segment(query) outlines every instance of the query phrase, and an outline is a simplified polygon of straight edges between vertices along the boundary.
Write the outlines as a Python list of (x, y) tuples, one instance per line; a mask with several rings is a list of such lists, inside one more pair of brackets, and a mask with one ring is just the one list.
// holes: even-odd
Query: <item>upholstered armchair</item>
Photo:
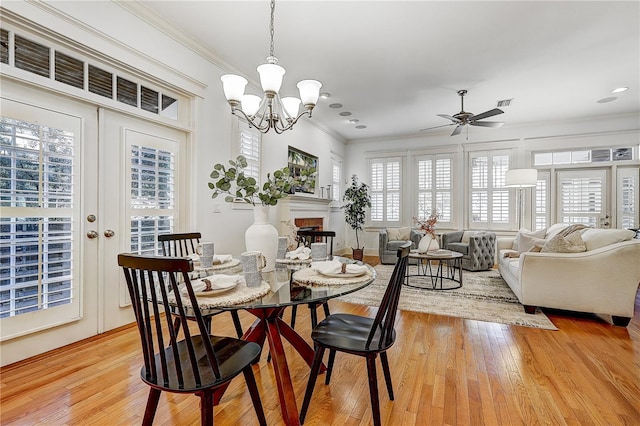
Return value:
[(408, 241), (412, 241), (411, 250), (416, 249), (422, 237), (421, 231), (414, 230), (408, 227), (403, 228), (395, 228), (381, 229), (379, 232), (379, 256), (382, 264), (395, 264), (397, 260), (397, 254), (398, 248)]
[(478, 271), (491, 269), (494, 266), (496, 234), (489, 231), (459, 231), (457, 232), (447, 233), (442, 235), (442, 248), (463, 254), (462, 263), (462, 268), (471, 271)]

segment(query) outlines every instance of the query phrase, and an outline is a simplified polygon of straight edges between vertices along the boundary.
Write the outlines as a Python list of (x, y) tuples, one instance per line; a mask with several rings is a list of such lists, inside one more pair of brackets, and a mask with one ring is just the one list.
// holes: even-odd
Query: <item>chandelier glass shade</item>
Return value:
[[(237, 75), (229, 74), (221, 76), (224, 93), (234, 115), (239, 114), (245, 118), (251, 126), (266, 134), (271, 128), (279, 134), (292, 128), (299, 118), (306, 114), (310, 117), (317, 102), (322, 84), (315, 80), (302, 80), (297, 85), (300, 98), (290, 97), (280, 97), (279, 93), (286, 70), (277, 64), (278, 59), (274, 55), (274, 22), (275, 0), (271, 0), (270, 35), (271, 39), (270, 54), (267, 58), (267, 62), (257, 67), (264, 96), (261, 98), (255, 95), (244, 94), (248, 81), (243, 77)], [(300, 104), (305, 108), (300, 113)]]

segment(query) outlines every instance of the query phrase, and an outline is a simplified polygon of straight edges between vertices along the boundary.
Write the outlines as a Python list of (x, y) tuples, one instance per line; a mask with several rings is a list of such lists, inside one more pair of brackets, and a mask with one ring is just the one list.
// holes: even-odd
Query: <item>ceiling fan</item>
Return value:
[(501, 122), (497, 122), (479, 121), (502, 113), (504, 112), (497, 108), (475, 115), (472, 113), (464, 111), (464, 97), (467, 93), (467, 90), (460, 90), (457, 92), (461, 99), (461, 111), (453, 116), (445, 114), (436, 114), (439, 116), (451, 120), (453, 123), (422, 129), (419, 131), (424, 131), (437, 128), (456, 125), (456, 127), (451, 135), (452, 136), (458, 135), (462, 131), (463, 127), (469, 125), (473, 126), (490, 127), (496, 128), (501, 126), (505, 123)]

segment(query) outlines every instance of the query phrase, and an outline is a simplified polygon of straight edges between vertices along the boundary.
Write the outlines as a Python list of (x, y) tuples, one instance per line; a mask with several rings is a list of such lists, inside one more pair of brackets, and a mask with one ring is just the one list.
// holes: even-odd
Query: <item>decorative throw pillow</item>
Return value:
[(463, 243), (468, 244), (471, 238), (472, 237), (484, 234), (484, 231), (464, 231), (461, 241)]
[(535, 238), (542, 239), (545, 237), (545, 230), (533, 231), (528, 230), (524, 228), (521, 228), (515, 238), (513, 242), (512, 249), (521, 252), (528, 251), (533, 245), (526, 247), (520, 247), (520, 240), (523, 235)]
[(588, 251), (603, 247), (612, 244), (632, 239), (635, 237), (635, 232), (631, 230), (619, 229), (594, 229), (588, 228), (582, 234), (582, 238), (586, 245)]
[(559, 223), (551, 225), (546, 231), (546, 235), (542, 237), (549, 240), (572, 224), (566, 223)]
[(402, 227), (400, 228), (387, 228), (388, 240), (391, 241), (406, 241), (410, 239), (410, 233), (411, 227)]
[(522, 253), (522, 252), (526, 252), (531, 251), (536, 245), (541, 246), (545, 244), (547, 240), (533, 236), (530, 234), (521, 234), (519, 241), (519, 247), (518, 251)]
[(565, 237), (559, 234), (547, 241), (542, 247), (541, 252), (558, 253), (576, 253), (583, 252), (587, 249), (580, 232), (574, 232)]

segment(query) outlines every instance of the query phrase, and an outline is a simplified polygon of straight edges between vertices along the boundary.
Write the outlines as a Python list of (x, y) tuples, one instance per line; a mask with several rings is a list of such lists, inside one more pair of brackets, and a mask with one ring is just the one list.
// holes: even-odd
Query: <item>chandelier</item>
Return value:
[[(266, 58), (267, 63), (257, 67), (264, 96), (263, 98), (253, 95), (245, 95), (244, 91), (248, 81), (241, 76), (229, 74), (221, 76), (225, 96), (231, 108), (231, 112), (235, 115), (239, 113), (248, 121), (249, 125), (256, 128), (262, 133), (266, 133), (272, 128), (279, 134), (292, 128), (299, 118), (306, 114), (310, 117), (319, 97), (319, 91), (322, 85), (318, 80), (303, 80), (297, 83), (300, 99), (293, 97), (280, 97), (279, 91), (281, 86), (285, 69), (277, 64), (278, 59), (274, 56), (274, 22), (275, 0), (271, 0), (270, 31), (270, 55)], [(299, 113), (300, 103), (304, 105), (304, 110)]]

